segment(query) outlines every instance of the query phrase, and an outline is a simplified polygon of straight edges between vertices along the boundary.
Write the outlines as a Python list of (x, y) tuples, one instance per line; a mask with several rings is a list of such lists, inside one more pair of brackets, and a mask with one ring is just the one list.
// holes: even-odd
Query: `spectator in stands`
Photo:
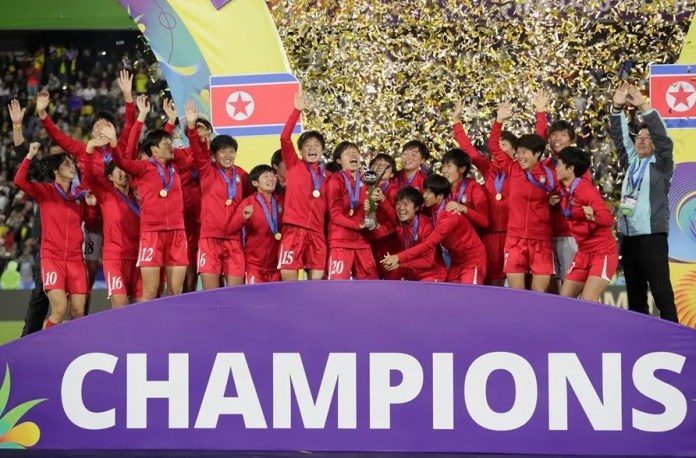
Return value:
[[(623, 82), (613, 97), (613, 108), (611, 116), (611, 135), (619, 153), (620, 159), (627, 172), (622, 188), (618, 227), (622, 240), (621, 251), (630, 310), (648, 314), (647, 290), (649, 286), (662, 318), (674, 322), (678, 321), (669, 271), (668, 254), (669, 211), (668, 194), (674, 169), (673, 152), (673, 143), (658, 112), (652, 109), (638, 88)], [(623, 109), (629, 103), (641, 111), (645, 124), (640, 126), (633, 142), (630, 137), (628, 122)]]

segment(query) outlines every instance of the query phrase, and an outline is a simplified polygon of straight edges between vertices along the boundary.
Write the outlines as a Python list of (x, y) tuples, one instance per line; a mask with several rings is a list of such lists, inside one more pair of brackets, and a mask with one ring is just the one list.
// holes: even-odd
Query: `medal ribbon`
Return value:
[(123, 202), (127, 204), (130, 209), (139, 217), (141, 216), (138, 204), (132, 201), (129, 196), (127, 196), (117, 189), (114, 188), (114, 192), (116, 193), (118, 197), (120, 197)]
[(226, 171), (221, 168), (218, 164), (215, 164), (215, 168), (225, 182), (227, 186), (227, 191), (228, 199), (233, 200), (236, 195), (236, 179), (237, 181), (236, 167), (232, 165), (232, 179), (228, 176)]
[(102, 160), (104, 165), (106, 165), (110, 162), (112, 161), (112, 154), (111, 150), (107, 150), (107, 148), (103, 146), (100, 148), (102, 155)]
[(405, 236), (407, 234), (404, 234), (404, 243), (406, 249), (411, 248), (409, 247), (414, 246), (416, 241), (417, 241), (417, 237), (419, 226), (419, 218), (417, 213), (414, 217), (414, 220), (412, 230), (410, 244), (408, 237)]
[[(577, 177), (572, 183), (568, 193), (565, 192), (563, 188), (561, 188), (561, 201), (559, 201), (561, 212), (565, 218), (570, 218), (572, 210), (572, 200), (575, 190), (580, 182), (581, 178)], [(568, 208), (564, 207), (564, 201), (568, 201)]]
[(350, 179), (345, 171), (341, 171), (341, 175), (343, 176), (349, 195), (351, 211), (357, 207), (360, 190), (361, 187), (360, 182), (360, 173), (358, 173), (355, 180), (355, 188), (352, 187)]
[(495, 189), (497, 194), (502, 194), (502, 189), (504, 181), (506, 177), (506, 173), (499, 172), (496, 174), (495, 181)]
[(278, 214), (277, 203), (275, 197), (271, 195), (271, 207), (272, 215), (269, 211), (261, 194), (257, 193), (256, 196), (257, 200), (262, 208), (271, 232), (274, 235), (278, 233)]
[(315, 173), (314, 169), (311, 164), (305, 164), (310, 172), (313, 184), (313, 191), (319, 191), (324, 179), (324, 171), (325, 169), (323, 161), (319, 161), (319, 176)]
[(164, 168), (158, 161), (151, 157), (150, 162), (156, 165), (161, 181), (164, 187), (164, 190), (168, 192), (171, 188), (173, 184), (174, 178), (174, 169), (170, 162), (167, 166), (169, 173), (169, 179), (167, 182), (164, 172)]
[(532, 185), (536, 187), (544, 190), (548, 192), (554, 189), (555, 183), (553, 178), (553, 174), (549, 168), (545, 166), (541, 166), (544, 168), (546, 175), (548, 179), (548, 184), (544, 184), (537, 181), (533, 176), (529, 170), (525, 171), (528, 180)]
[(468, 184), (468, 180), (465, 178), (463, 178), (463, 182), (458, 193), (457, 199), (456, 201), (457, 203), (461, 203), (462, 198), (464, 195), (466, 191)]
[(87, 191), (83, 190), (79, 193), (75, 195), (76, 188), (76, 184), (72, 182), (70, 189), (70, 195), (66, 194), (62, 187), (58, 183), (54, 182), (54, 186), (63, 199), (69, 202), (72, 201), (76, 202), (83, 198), (87, 193)]

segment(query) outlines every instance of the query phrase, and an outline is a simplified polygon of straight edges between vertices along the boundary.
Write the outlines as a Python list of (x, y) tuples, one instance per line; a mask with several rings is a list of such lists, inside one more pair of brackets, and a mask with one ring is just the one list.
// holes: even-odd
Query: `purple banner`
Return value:
[(57, 327), (0, 347), (0, 361), (8, 365), (0, 393), (2, 445), (60, 450), (390, 451), (522, 454), (627, 455), (694, 456), (696, 448), (696, 330), (602, 305), (503, 288), (408, 282), (329, 282), (324, 281), (253, 285), (178, 296), (105, 312)]

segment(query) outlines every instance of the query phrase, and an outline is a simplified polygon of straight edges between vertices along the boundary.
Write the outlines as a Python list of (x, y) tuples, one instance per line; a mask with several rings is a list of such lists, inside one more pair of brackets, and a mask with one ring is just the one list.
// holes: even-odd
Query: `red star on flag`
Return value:
[(670, 94), (674, 99), (674, 106), (675, 108), (681, 104), (689, 107), (688, 98), (695, 92), (686, 90), (684, 85), (679, 84), (677, 92), (670, 92)]
[(247, 108), (251, 101), (246, 101), (242, 100), (241, 95), (238, 94), (236, 100), (227, 103), (233, 107), (235, 114), (243, 113), (244, 116), (247, 116)]

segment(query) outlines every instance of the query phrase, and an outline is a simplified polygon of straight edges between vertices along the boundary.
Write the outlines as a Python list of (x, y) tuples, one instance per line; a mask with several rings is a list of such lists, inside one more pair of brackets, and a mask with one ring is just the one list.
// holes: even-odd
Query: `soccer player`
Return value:
[[(138, 193), (141, 205), (141, 217), (138, 265), (140, 269), (143, 283), (143, 300), (150, 300), (157, 296), (160, 284), (162, 266), (166, 267), (167, 285), (169, 294), (178, 294), (182, 293), (188, 260), (187, 245), (184, 222), (182, 189), (179, 174), (175, 169), (184, 170), (191, 166), (191, 161), (183, 149), (173, 149), (171, 135), (162, 129), (149, 131), (143, 142), (143, 149), (148, 156), (149, 160), (133, 160), (121, 155), (119, 149), (114, 150), (113, 158), (117, 166), (138, 180)], [(198, 111), (192, 101), (186, 104), (187, 134), (192, 151), (196, 152), (199, 148), (198, 135), (196, 128)], [(151, 106), (147, 103), (146, 108), (138, 114), (138, 118), (129, 138), (126, 156), (135, 149), (146, 117)]]
[[(370, 232), (370, 242), (375, 260), (380, 260), (389, 253), (399, 252), (396, 235), (393, 229), (397, 217), (395, 208), (397, 187), (392, 179), (396, 171), (396, 162), (389, 154), (379, 153), (369, 162), (369, 168), (381, 178), (372, 197), (377, 205), (377, 222), (381, 228)], [(387, 271), (380, 262), (378, 268), (380, 278), (388, 280), (399, 280), (403, 277), (398, 270)]]
[(493, 125), (489, 142), (489, 148), (497, 165), (506, 175), (510, 181), (509, 215), (505, 248), (504, 271), (511, 288), (525, 289), (525, 275), (530, 271), (532, 275), (531, 290), (542, 292), (547, 290), (554, 267), (551, 240), (551, 231), (549, 195), (555, 190), (556, 179), (554, 171), (540, 162), (547, 143), (536, 134), (523, 135), (518, 141), (515, 160), (502, 150), (500, 145), (503, 123), (512, 116), (512, 105), (508, 102), (504, 102), (499, 107), (496, 121)]
[(243, 200), (238, 207), (232, 221), (230, 231), (239, 231), (243, 226), (246, 230), (246, 243), (245, 256), (246, 272), (245, 283), (250, 284), (276, 282), (281, 280), (280, 273), (277, 268), (279, 250), (280, 246), (284, 200), (283, 195), (275, 192), (278, 178), (275, 169), (271, 166), (263, 164), (255, 167), (250, 171), (249, 179), (256, 192)]
[[(396, 198), (396, 211), (398, 222), (396, 226), (395, 235), (397, 252), (403, 252), (428, 240), (434, 230), (431, 220), (419, 212), (425, 202), (419, 191), (411, 187), (405, 187), (398, 191)], [(444, 282), (448, 277), (439, 248), (431, 247), (421, 255), (394, 265), (390, 272), (400, 272), (402, 278), (406, 280), (432, 282)]]
[[(114, 309), (140, 300), (142, 296), (142, 280), (137, 265), (140, 222), (140, 211), (139, 204), (130, 186), (131, 177), (112, 161), (107, 164), (103, 175), (99, 175), (99, 162), (87, 160), (84, 175), (84, 182), (96, 196), (104, 221), (104, 236), (103, 267), (109, 298)], [(104, 125), (101, 130), (100, 138), (89, 140), (86, 151), (92, 158), (95, 149), (105, 141), (115, 141), (116, 133), (112, 126)], [(138, 105), (145, 102), (144, 98), (138, 97)]]
[(417, 140), (413, 140), (406, 143), (402, 148), (401, 156), (402, 164), (402, 169), (396, 175), (394, 179), (397, 185), (397, 190), (407, 186), (411, 186), (422, 192), (425, 180), (428, 175), (421, 169), (429, 157), (429, 152), (427, 146), (422, 142)]
[(246, 172), (235, 164), (238, 147), (237, 141), (229, 135), (219, 135), (212, 139), (209, 147), (216, 162), (212, 162), (209, 154), (201, 148), (193, 148), (202, 188), (206, 190), (202, 195), (201, 214), (201, 229), (198, 254), (198, 271), (201, 277), (203, 289), (213, 289), (221, 286), (220, 276), (224, 277), (227, 286), (241, 285), (244, 281), (245, 265), (241, 230), (232, 231), (230, 226), (231, 220), (244, 197), (247, 188), (248, 176)]
[(578, 245), (578, 250), (569, 268), (561, 289), (561, 295), (569, 297), (580, 297), (585, 300), (597, 302), (608, 285), (618, 266), (618, 254), (616, 241), (612, 232), (614, 219), (600, 193), (590, 181), (581, 178), (590, 167), (591, 161), (590, 154), (576, 147), (566, 147), (560, 151), (557, 158), (556, 173), (561, 186), (561, 197), (557, 205), (561, 213), (569, 222), (570, 229)]
[(443, 155), (441, 173), (451, 183), (452, 191), (448, 199), (449, 201), (446, 206), (446, 211), (455, 211), (464, 214), (474, 227), (478, 234), (482, 234), (489, 226), (489, 205), (487, 196), (483, 187), (474, 180), (467, 178), (471, 168), (471, 158), (460, 149), (451, 149)]
[(277, 177), (276, 194), (283, 195), (285, 193), (287, 169), (283, 161), (282, 154), (280, 148), (273, 153), (271, 160), (271, 164), (276, 172)]
[(329, 222), (329, 271), (328, 280), (369, 279), (378, 279), (377, 269), (368, 238), (368, 229), (364, 225), (364, 203), (367, 197), (367, 186), (362, 182), (360, 170), (362, 158), (357, 145), (351, 142), (343, 141), (334, 150), (334, 161), (342, 166), (342, 170), (331, 177), (327, 184), (327, 200), (330, 217)]
[[(184, 169), (179, 171), (183, 194), (185, 231), (187, 236), (188, 258), (188, 264), (183, 292), (195, 291), (198, 280), (197, 264), (198, 260), (198, 245), (200, 236), (201, 216), (201, 191), (199, 174), (195, 165), (188, 170)], [(208, 152), (212, 134), (212, 125), (205, 119), (200, 117), (197, 121), (197, 130), (201, 149)], [(177, 111), (171, 99), (166, 99), (163, 104), (163, 109), (168, 119), (164, 130), (172, 134), (178, 121)], [(189, 149), (186, 154), (193, 156)]]
[(281, 152), (283, 161), (287, 169), (287, 182), (285, 192), (285, 212), (278, 266), (283, 281), (298, 280), (298, 270), (309, 269), (309, 280), (322, 279), (326, 267), (327, 251), (325, 234), (326, 204), (326, 182), (329, 175), (322, 160), (325, 144), (324, 137), (317, 131), (305, 131), (298, 140), (297, 144), (303, 159), (298, 158), (291, 136), (300, 115), (307, 105), (307, 99), (300, 88), (295, 97), (294, 108), (281, 134)]
[(45, 159), (46, 171), (54, 180), (50, 183), (40, 183), (29, 181), (28, 174), (31, 162), (39, 151), (39, 143), (31, 143), (29, 152), (20, 165), (14, 179), (15, 185), (38, 202), (42, 216), (41, 259), (43, 285), (49, 299), (51, 311), (44, 327), (48, 328), (63, 322), (69, 309), (71, 318), (75, 319), (83, 316), (88, 289), (87, 276), (82, 254), (83, 235), (81, 226), (84, 220), (95, 217), (96, 213), (85, 208), (86, 203), (91, 206), (96, 205), (96, 200), (93, 195), (88, 196), (86, 190), (72, 183), (76, 173), (76, 165), (73, 158), (66, 153), (54, 154)]
[(449, 212), (445, 210), (447, 199), (451, 192), (451, 186), (447, 178), (439, 175), (431, 175), (424, 182), (425, 189), (423, 194), (424, 206), (432, 209), (432, 219), (435, 230), (421, 243), (397, 254), (388, 256), (381, 261), (387, 269), (398, 268), (403, 262), (407, 263), (427, 254), (429, 250), (436, 249), (441, 246), (443, 254), (450, 257), (451, 262), (446, 281), (455, 283), (476, 284), (482, 284), (486, 274), (486, 260), (485, 249), (473, 227), (465, 216), (457, 212)]
[[(36, 110), (42, 125), (50, 138), (66, 152), (76, 158), (79, 170), (84, 171), (86, 167), (85, 163), (87, 159), (86, 150), (86, 144), (76, 140), (65, 134), (53, 123), (46, 110), (50, 102), (50, 95), (46, 90), (39, 92), (36, 102)], [(86, 263), (90, 288), (94, 282), (102, 254), (103, 240), (103, 229), (100, 219), (96, 218), (90, 225), (85, 224), (84, 241), (84, 256)], [(132, 92), (132, 86), (133, 76), (126, 70), (121, 70), (119, 74), (119, 86), (124, 97), (125, 105), (126, 121), (119, 137), (118, 143), (124, 151), (131, 130), (135, 121), (135, 110)], [(91, 139), (98, 139), (101, 125), (105, 122), (115, 128), (116, 120), (113, 114), (107, 111), (102, 111), (95, 114), (92, 120), (91, 133)], [(117, 145), (105, 144), (95, 150), (94, 154), (102, 174), (107, 163), (111, 161), (113, 150)]]

